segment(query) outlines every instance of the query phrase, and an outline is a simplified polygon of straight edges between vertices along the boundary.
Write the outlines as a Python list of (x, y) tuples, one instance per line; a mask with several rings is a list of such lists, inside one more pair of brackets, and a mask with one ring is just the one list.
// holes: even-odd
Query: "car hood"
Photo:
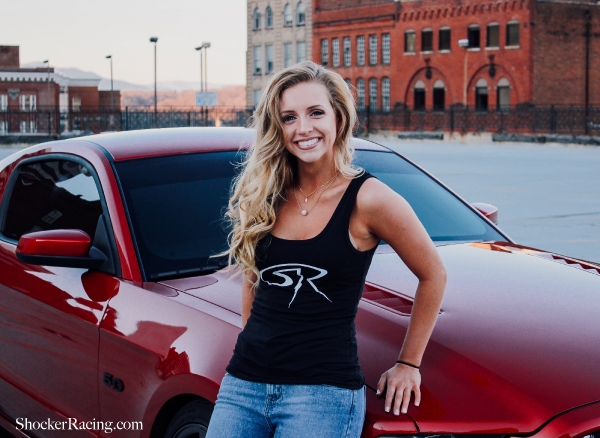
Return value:
[[(600, 322), (600, 266), (507, 243), (466, 243), (437, 247), (449, 274), (441, 312), (422, 362), (422, 402), (420, 407), (411, 406), (408, 413), (416, 422), (421, 432), (521, 433), (534, 431), (554, 416), (572, 408), (600, 400)], [(395, 306), (401, 311), (388, 309), (389, 299), (362, 301), (357, 318), (357, 332), (361, 364), (368, 386), (374, 388), (382, 373), (394, 364), (403, 341), (409, 317), (406, 312), (410, 307)], [(417, 286), (417, 280), (395, 253), (375, 254), (367, 279), (372, 288), (400, 293), (403, 302), (410, 305)]]

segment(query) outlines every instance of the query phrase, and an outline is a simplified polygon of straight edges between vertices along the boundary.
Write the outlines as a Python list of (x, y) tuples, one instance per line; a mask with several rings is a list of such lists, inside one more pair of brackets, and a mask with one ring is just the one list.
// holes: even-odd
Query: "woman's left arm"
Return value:
[[(439, 313), (446, 283), (446, 271), (436, 248), (426, 231), (407, 201), (387, 186), (376, 179), (368, 179), (363, 185), (357, 198), (356, 211), (358, 222), (363, 225), (363, 238), (382, 239), (390, 245), (419, 280), (408, 328), (399, 356), (399, 360), (415, 366), (419, 366)], [(407, 412), (412, 392), (415, 392), (415, 405), (420, 405), (420, 374), (418, 369), (404, 364), (398, 363), (382, 374), (376, 393), (382, 394), (386, 388), (385, 409), (388, 413), (392, 407), (395, 415)]]

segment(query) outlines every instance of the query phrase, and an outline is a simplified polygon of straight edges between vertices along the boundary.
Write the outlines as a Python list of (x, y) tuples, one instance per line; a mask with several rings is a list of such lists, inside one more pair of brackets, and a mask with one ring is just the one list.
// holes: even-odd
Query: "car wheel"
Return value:
[(205, 438), (208, 426), (213, 409), (213, 405), (205, 400), (201, 399), (197, 399), (188, 403), (180, 409), (170, 422), (165, 434), (165, 438)]

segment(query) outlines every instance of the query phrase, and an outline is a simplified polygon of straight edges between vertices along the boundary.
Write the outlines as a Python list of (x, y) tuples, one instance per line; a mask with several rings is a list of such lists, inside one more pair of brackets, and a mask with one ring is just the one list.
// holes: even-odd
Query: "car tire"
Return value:
[(188, 403), (181, 408), (173, 418), (170, 423), (165, 434), (165, 438), (205, 438), (208, 426), (213, 409), (213, 405), (207, 401), (202, 399), (197, 399)]

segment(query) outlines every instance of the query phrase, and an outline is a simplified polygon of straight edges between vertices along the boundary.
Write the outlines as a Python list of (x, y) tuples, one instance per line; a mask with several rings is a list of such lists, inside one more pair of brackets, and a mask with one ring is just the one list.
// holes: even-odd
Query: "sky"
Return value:
[(157, 81), (200, 81), (199, 53), (193, 49), (205, 41), (212, 42), (208, 53), (208, 82), (214, 84), (245, 84), (246, 22), (246, 0), (103, 0), (99, 1), (79, 0), (3, 0), (2, 10), (4, 19), (0, 31), (0, 45), (20, 45), (21, 64), (50, 60), (51, 67), (76, 68), (95, 73), (105, 78), (110, 78), (110, 61), (104, 56), (113, 55), (114, 78), (137, 84), (149, 84), (154, 82), (153, 59), (153, 44), (148, 41), (151, 36), (157, 36)]

